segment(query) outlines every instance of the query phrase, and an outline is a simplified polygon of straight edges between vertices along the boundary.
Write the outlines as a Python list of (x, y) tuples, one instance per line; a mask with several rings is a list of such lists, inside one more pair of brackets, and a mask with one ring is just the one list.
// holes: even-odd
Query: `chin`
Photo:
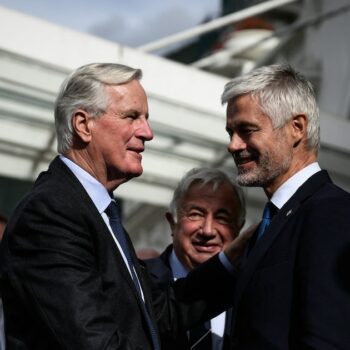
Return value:
[(236, 182), (237, 181), (239, 185), (244, 186), (256, 186), (257, 179), (258, 177), (255, 171), (244, 171), (240, 172), (239, 172), (236, 178)]
[(132, 172), (131, 174), (130, 172), (131, 177), (138, 177), (142, 175), (143, 171), (142, 167), (141, 170)]
[(118, 169), (119, 170), (113, 169), (114, 170), (109, 172), (109, 178), (108, 176), (109, 181), (119, 181), (120, 183), (124, 183), (130, 180), (135, 177), (141, 176), (143, 171), (142, 167), (138, 168)]
[(128, 178), (139, 177), (143, 172), (143, 167), (140, 165), (135, 165), (137, 166), (132, 166), (127, 169), (126, 172), (125, 172), (128, 177)]

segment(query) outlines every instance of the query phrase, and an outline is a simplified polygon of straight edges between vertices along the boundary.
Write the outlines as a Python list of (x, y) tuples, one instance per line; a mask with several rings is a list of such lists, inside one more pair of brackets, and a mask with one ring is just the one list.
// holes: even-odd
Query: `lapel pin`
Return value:
[(286, 217), (290, 216), (292, 213), (292, 209), (290, 210), (286, 213)]

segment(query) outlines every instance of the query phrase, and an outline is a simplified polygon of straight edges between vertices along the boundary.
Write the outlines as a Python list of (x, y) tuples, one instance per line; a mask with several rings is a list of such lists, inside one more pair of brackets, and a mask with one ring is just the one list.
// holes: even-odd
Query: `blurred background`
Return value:
[[(321, 112), (321, 136), (320, 165), (329, 171), (335, 183), (350, 192), (350, 11), (350, 0), (306, 0), (302, 1), (284, 0), (255, 1), (251, 0), (140, 0), (60, 1), (55, 3), (44, 0), (0, 0), (0, 212), (10, 215), (16, 203), (30, 187), (40, 171), (46, 169), (50, 161), (56, 154), (56, 143), (53, 122), (53, 103), (61, 82), (70, 71), (84, 64), (94, 62), (116, 62), (144, 69), (143, 83), (149, 98), (150, 122), (155, 134), (154, 140), (147, 144), (143, 159), (144, 175), (120, 187), (114, 194), (123, 200), (123, 220), (137, 249), (150, 247), (161, 251), (170, 241), (170, 232), (164, 218), (174, 187), (188, 169), (203, 166), (224, 167), (234, 175), (236, 171), (232, 159), (226, 151), (228, 140), (225, 130), (225, 108), (219, 103), (224, 84), (231, 78), (249, 71), (259, 66), (279, 62), (289, 62), (314, 83)], [(246, 188), (248, 211), (247, 224), (258, 221), (265, 202), (265, 196), (261, 189)]]

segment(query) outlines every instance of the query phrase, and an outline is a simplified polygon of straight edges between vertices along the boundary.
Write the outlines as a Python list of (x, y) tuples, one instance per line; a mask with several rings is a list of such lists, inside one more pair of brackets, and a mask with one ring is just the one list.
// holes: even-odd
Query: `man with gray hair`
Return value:
[[(189, 171), (180, 181), (174, 192), (166, 217), (171, 229), (173, 243), (158, 257), (145, 261), (154, 283), (158, 285), (166, 285), (179, 278), (184, 277), (192, 270), (223, 250), (237, 236), (245, 221), (245, 202), (242, 189), (222, 170), (209, 168), (197, 168)], [(230, 331), (231, 309), (186, 332), (179, 333), (175, 338), (163, 333), (162, 344), (163, 348), (169, 350), (187, 349), (206, 350), (219, 350), (230, 349)]]
[[(144, 266), (137, 260), (131, 241), (122, 226), (118, 202), (112, 198), (112, 193), (118, 186), (142, 173), (142, 154), (146, 142), (154, 138), (148, 122), (148, 106), (146, 94), (140, 83), (141, 71), (123, 65), (102, 63), (83, 66), (74, 71), (63, 84), (55, 103), (55, 121), (59, 155), (51, 163), (48, 170), (40, 174), (31, 190), (18, 205), (8, 223), (0, 249), (1, 294), (3, 299), (7, 349), (36, 350), (61, 350), (65, 349), (84, 350), (108, 349), (137, 350), (160, 350), (158, 329), (170, 329), (176, 333), (221, 312), (230, 305), (235, 273), (231, 265), (238, 257), (245, 238), (239, 237), (220, 255), (164, 291), (155, 291), (153, 300), (151, 299), (150, 282)], [(217, 289), (213, 288), (214, 284), (219, 286), (221, 298), (217, 298)]]
[(244, 76), (235, 78), (226, 84), (221, 101), (227, 104), (227, 116), (226, 129), (230, 137), (228, 149), (232, 155), (238, 170), (237, 182), (242, 185), (262, 187), (268, 199), (261, 222), (245, 254), (234, 297), (234, 318), (232, 328), (233, 348), (255, 350), (269, 349), (282, 350), (316, 349), (321, 350), (350, 349), (350, 286), (349, 282), (350, 268), (350, 195), (332, 183), (326, 171), (320, 169), (317, 159), (320, 140), (319, 131), (320, 127), (319, 114), (312, 86), (307, 80), (288, 65), (282, 64), (259, 68)]

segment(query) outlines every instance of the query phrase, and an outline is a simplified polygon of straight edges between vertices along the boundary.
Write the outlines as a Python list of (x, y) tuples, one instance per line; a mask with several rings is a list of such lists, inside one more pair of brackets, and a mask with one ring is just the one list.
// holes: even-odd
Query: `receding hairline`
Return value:
[(133, 80), (141, 80), (143, 74), (141, 69), (128, 66), (116, 63), (93, 63), (84, 65), (74, 70), (68, 78), (68, 82), (77, 79), (90, 79), (102, 83), (106, 85), (121, 85)]

